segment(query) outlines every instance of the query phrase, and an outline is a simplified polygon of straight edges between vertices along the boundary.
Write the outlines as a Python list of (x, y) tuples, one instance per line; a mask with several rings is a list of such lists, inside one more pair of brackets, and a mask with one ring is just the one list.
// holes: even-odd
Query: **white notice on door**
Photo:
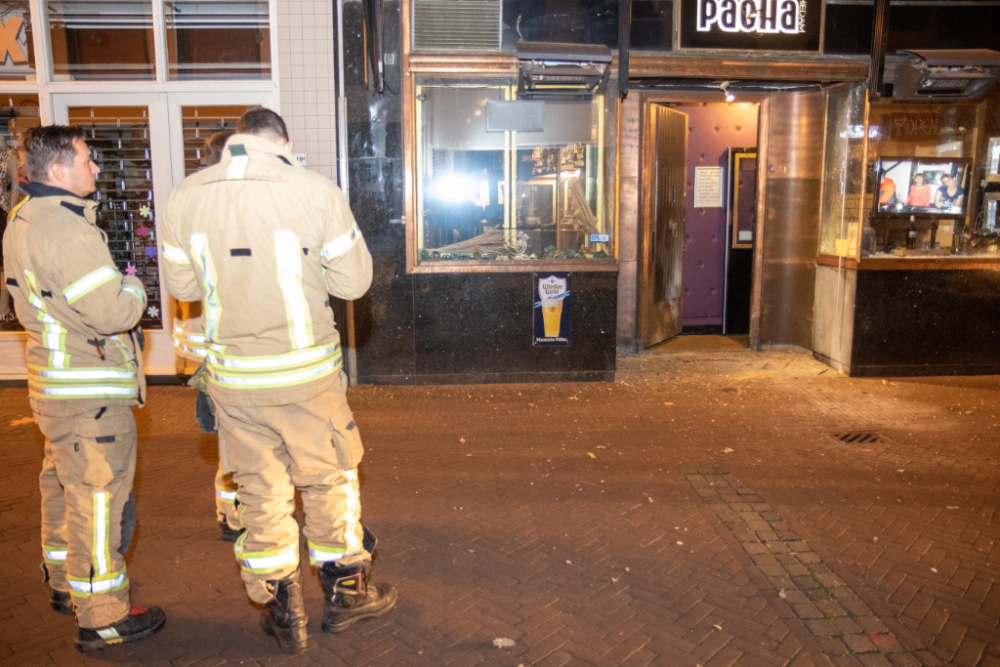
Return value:
[(694, 207), (699, 208), (723, 207), (723, 167), (695, 167), (694, 192)]

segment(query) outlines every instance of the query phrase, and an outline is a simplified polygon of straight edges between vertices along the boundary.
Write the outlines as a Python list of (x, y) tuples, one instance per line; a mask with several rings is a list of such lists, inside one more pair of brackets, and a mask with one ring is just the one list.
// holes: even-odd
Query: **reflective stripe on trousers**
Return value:
[(282, 549), (258, 552), (245, 552), (243, 546), (248, 533), (244, 533), (237, 541), (234, 550), (237, 559), (244, 570), (259, 575), (264, 575), (274, 572), (278, 572), (290, 567), (297, 568), (299, 561), (299, 550), (298, 543)]
[(137, 381), (132, 381), (126, 384), (114, 384), (106, 383), (96, 384), (90, 383), (80, 386), (55, 385), (33, 381), (29, 375), (29, 397), (36, 398), (77, 399), (106, 398), (120, 398), (125, 399), (138, 397), (138, 388)]
[(101, 576), (96, 575), (90, 579), (86, 579), (69, 576), (67, 578), (73, 595), (86, 597), (95, 594), (106, 593), (123, 589), (130, 583), (125, 569), (119, 571)]
[(93, 537), (92, 552), (94, 571), (95, 575), (106, 575), (111, 561), (110, 546), (110, 535), (111, 525), (109, 507), (110, 494), (102, 491), (93, 493)]
[(67, 555), (67, 548), (64, 546), (58, 547), (43, 545), (43, 556), (46, 563), (53, 565), (61, 565), (65, 563)]

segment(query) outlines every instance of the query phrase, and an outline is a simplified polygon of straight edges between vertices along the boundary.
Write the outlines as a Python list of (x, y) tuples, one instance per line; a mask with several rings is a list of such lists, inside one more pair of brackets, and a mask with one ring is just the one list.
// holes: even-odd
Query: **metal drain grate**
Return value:
[(832, 434), (834, 438), (844, 443), (859, 444), (872, 444), (880, 442), (882, 438), (878, 433), (872, 432), (848, 432), (846, 433), (836, 433)]

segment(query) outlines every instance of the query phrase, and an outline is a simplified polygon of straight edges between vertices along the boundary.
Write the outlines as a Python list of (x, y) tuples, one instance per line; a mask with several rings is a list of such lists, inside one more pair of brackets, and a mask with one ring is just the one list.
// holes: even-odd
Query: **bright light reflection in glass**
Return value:
[(448, 173), (435, 180), (430, 189), (431, 196), (442, 202), (450, 204), (459, 204), (474, 200), (480, 192), (480, 183), (467, 174)]

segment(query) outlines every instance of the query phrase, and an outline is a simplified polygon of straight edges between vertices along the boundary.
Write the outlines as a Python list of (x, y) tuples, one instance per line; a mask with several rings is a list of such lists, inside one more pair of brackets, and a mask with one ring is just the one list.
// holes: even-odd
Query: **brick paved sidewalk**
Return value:
[[(313, 648), (302, 656), (286, 656), (258, 629), (258, 613), (246, 600), (230, 545), (218, 540), (211, 485), (217, 461), (214, 437), (200, 435), (191, 417), (192, 389), (151, 388), (149, 406), (138, 413), (141, 446), (136, 484), (140, 525), (128, 567), (138, 602), (164, 606), (169, 624), (155, 638), (82, 657), (72, 647), (73, 621), (49, 611), (40, 574), (38, 476), (42, 439), (30, 417), (25, 390), (0, 390), (0, 431), (3, 435), (0, 514), (0, 665), (449, 665), (676, 665), (684, 667), (848, 665), (942, 665), (1000, 667), (1000, 472), (997, 377), (852, 381), (801, 355), (733, 352), (647, 355), (623, 361), (618, 383), (421, 388), (359, 388), (350, 397), (368, 449), (362, 468), (363, 515), (381, 539), (375, 578), (395, 583), (401, 594), (397, 610), (335, 636), (320, 632), (322, 600), (314, 572), (305, 578)], [(494, 647), (498, 638), (514, 640), (511, 648)]]

